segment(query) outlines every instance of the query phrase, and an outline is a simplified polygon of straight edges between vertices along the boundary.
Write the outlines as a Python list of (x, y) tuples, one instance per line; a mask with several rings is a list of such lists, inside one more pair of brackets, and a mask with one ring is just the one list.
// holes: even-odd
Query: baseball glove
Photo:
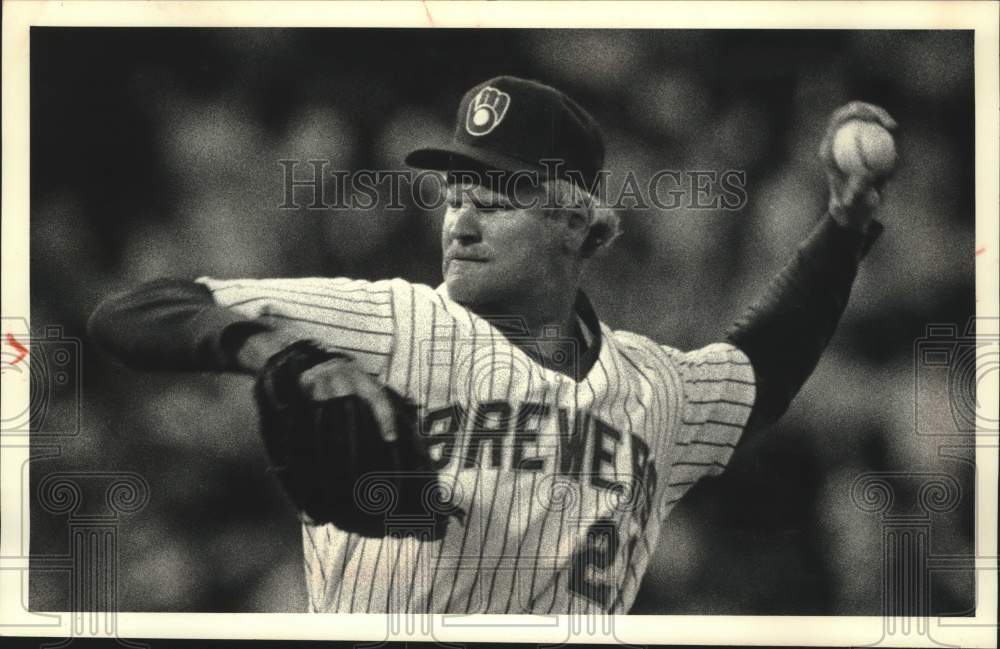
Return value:
[(441, 506), (442, 494), (425, 445), (417, 433), (416, 406), (386, 387), (395, 413), (397, 441), (385, 442), (368, 402), (354, 394), (315, 402), (304, 393), (299, 381), (303, 372), (327, 360), (350, 357), (323, 348), (314, 341), (304, 340), (292, 344), (271, 357), (258, 374), (254, 390), (260, 417), (260, 429), (272, 469), (307, 524), (331, 523), (340, 529), (369, 537), (416, 534), (439, 538), (447, 524), (447, 505)]

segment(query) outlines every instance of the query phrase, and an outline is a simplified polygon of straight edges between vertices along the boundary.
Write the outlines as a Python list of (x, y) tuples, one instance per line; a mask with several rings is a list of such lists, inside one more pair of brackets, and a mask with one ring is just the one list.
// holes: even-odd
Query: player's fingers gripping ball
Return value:
[(882, 107), (856, 100), (843, 106), (832, 114), (820, 148), (820, 156), (831, 170), (845, 176), (865, 176), (875, 179), (882, 179), (892, 174), (897, 162), (897, 153), (893, 134), (899, 125)]
[(828, 124), (827, 130), (820, 147), (820, 157), (825, 164), (831, 192), (830, 201), (830, 213), (857, 212), (869, 212), (880, 204), (882, 190), (886, 181), (896, 169), (898, 158), (894, 134), (898, 124), (882, 107), (854, 100), (833, 113)]
[(436, 472), (418, 431), (416, 407), (396, 393), (384, 387), (395, 426), (395, 436), (385, 435), (368, 400), (354, 391), (348, 394), (333, 386), (332, 396), (302, 388), (302, 374), (332, 359), (350, 360), (345, 355), (322, 348), (319, 344), (308, 340), (294, 343), (270, 358), (256, 378), (255, 391), (262, 435), (272, 470), (307, 524), (330, 523), (343, 530), (375, 538), (391, 535), (420, 534), (439, 539), (447, 524), (446, 512), (432, 504), (439, 488)]
[(872, 122), (855, 119), (846, 122), (837, 129), (833, 141), (833, 157), (839, 169), (848, 176), (861, 175), (881, 178), (890, 174), (895, 168), (897, 156), (894, 138), (888, 130), (880, 124)]

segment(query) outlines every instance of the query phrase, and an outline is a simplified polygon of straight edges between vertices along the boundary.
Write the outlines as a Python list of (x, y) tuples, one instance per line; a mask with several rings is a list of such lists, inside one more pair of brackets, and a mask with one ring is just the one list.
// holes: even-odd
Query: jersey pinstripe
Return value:
[(362, 369), (419, 404), (421, 428), (458, 515), (451, 518), (443, 539), (432, 542), (418, 534), (380, 539), (363, 538), (328, 526), (303, 526), (303, 548), (310, 610), (318, 612), (579, 613), (623, 613), (631, 607), (666, 515), (698, 480), (724, 471), (750, 413), (755, 393), (753, 372), (743, 352), (719, 342), (688, 354), (600, 324), (600, 353), (586, 376), (580, 381), (542, 367), (491, 324), (448, 299), (446, 291), (397, 279), (374, 282), (345, 279), (218, 280), (202, 277), (217, 303), (254, 318), (266, 314), (296, 322), (315, 338), (354, 355)]

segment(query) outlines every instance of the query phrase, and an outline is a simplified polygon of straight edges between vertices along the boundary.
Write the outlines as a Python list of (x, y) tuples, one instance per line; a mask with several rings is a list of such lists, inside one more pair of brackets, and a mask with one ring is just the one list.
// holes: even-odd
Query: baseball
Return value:
[(897, 156), (893, 136), (883, 127), (877, 123), (855, 119), (845, 123), (836, 132), (833, 143), (833, 154), (836, 164), (847, 175), (870, 175), (883, 176), (892, 171), (895, 166)]

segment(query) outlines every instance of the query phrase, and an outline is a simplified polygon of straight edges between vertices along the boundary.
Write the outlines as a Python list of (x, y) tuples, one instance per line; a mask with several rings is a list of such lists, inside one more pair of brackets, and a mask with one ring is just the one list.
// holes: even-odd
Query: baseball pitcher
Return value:
[(840, 168), (832, 144), (843, 124), (861, 122), (889, 133), (895, 122), (880, 108), (855, 101), (834, 113), (820, 150), (830, 184), (829, 209), (761, 298), (714, 344), (688, 353), (603, 324), (579, 284), (590, 257), (608, 247), (619, 233), (618, 217), (600, 204), (597, 182), (605, 160), (601, 130), (588, 112), (560, 91), (533, 81), (500, 76), (473, 87), (461, 100), (452, 142), (410, 153), (408, 165), (442, 172), (448, 181), (448, 200), (441, 234), (443, 283), (435, 288), (398, 279), (382, 281), (342, 278), (158, 280), (104, 301), (90, 318), (90, 335), (129, 367), (146, 369), (253, 373), (263, 441), (274, 472), (301, 518), (310, 610), (315, 612), (516, 613), (624, 613), (632, 604), (666, 516), (699, 479), (722, 473), (741, 438), (776, 421), (813, 370), (847, 303), (859, 262), (883, 228), (872, 217), (891, 166)]

